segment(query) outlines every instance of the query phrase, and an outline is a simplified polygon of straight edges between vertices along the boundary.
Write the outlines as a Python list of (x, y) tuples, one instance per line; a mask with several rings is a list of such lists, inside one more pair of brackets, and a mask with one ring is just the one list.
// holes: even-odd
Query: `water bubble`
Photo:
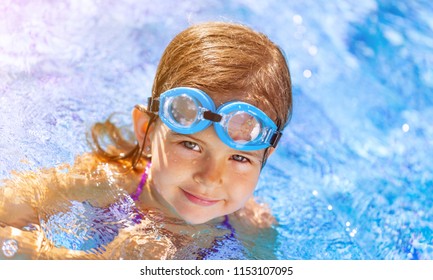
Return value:
[(300, 25), (302, 24), (303, 20), (302, 16), (297, 14), (295, 15), (294, 15), (292, 19), (295, 24)]
[(318, 52), (318, 48), (316, 46), (312, 45), (313, 46), (308, 47), (308, 53), (312, 56), (318, 55), (317, 54)]
[(3, 254), (7, 257), (12, 257), (17, 253), (18, 249), (18, 243), (16, 240), (12, 239), (8, 239), (4, 241), (2, 247)]
[(399, 46), (404, 44), (405, 40), (401, 33), (391, 29), (388, 29), (384, 31), (384, 35), (385, 37), (392, 45)]
[(311, 70), (307, 69), (303, 71), (303, 76), (308, 79), (309, 78), (313, 75), (312, 74)]

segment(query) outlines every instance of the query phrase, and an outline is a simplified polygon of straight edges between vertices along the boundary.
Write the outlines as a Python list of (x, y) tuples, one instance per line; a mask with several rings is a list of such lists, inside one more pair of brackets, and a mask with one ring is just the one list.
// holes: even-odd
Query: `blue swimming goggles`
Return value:
[(191, 134), (196, 133), (205, 129), (213, 123), (216, 132), (219, 137), (225, 144), (234, 149), (245, 151), (256, 150), (276, 146), (282, 134), (278, 129), (274, 122), (262, 111), (256, 107), (244, 102), (234, 101), (223, 104), (217, 110), (211, 98), (204, 92), (198, 89), (185, 87), (177, 87), (169, 90), (163, 93), (157, 98), (149, 98), (147, 110), (159, 115), (160, 119), (172, 130), (181, 134)]

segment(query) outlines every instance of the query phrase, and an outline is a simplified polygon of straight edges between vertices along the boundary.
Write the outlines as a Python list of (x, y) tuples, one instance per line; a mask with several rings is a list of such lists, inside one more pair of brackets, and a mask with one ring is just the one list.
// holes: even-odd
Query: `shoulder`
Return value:
[(245, 206), (233, 214), (233, 218), (237, 220), (241, 224), (248, 227), (254, 227), (260, 229), (267, 228), (271, 227), (277, 223), (275, 218), (272, 214), (271, 210), (267, 204), (258, 202), (254, 198), (250, 198), (245, 205)]

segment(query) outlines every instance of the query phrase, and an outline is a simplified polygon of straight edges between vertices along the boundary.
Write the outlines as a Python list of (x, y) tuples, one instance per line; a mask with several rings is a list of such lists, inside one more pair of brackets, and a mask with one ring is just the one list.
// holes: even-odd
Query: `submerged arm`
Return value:
[(11, 179), (4, 180), (0, 186), (0, 223), (1, 223), (15, 227), (20, 228), (30, 223), (38, 223), (37, 211), (36, 210), (38, 202), (45, 193), (45, 190), (42, 178), (37, 174), (32, 172), (16, 175)]
[(129, 193), (135, 188), (139, 170), (126, 174), (122, 173), (121, 166), (101, 161), (96, 155), (91, 153), (78, 156), (73, 166), (63, 165), (53, 168), (47, 169), (43, 169), (33, 172), (20, 173), (14, 174), (12, 178), (7, 180), (0, 181), (0, 224), (4, 224), (19, 228), (25, 226), (30, 223), (39, 224), (39, 219), (46, 215), (51, 215), (57, 212), (64, 211), (68, 208), (71, 200), (82, 201), (87, 201), (97, 207), (102, 207), (111, 203), (118, 198), (120, 188)]
[(274, 252), (278, 233), (275, 227), (277, 222), (270, 209), (265, 203), (259, 203), (252, 198), (251, 198), (244, 207), (230, 216), (230, 220), (235, 228), (238, 238), (244, 245), (250, 254), (249, 258), (262, 259), (276, 259)]

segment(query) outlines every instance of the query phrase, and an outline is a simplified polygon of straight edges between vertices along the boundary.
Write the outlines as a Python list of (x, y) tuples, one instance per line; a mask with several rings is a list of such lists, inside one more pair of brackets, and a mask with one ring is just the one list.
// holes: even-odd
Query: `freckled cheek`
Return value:
[(236, 176), (232, 177), (228, 184), (226, 184), (226, 190), (230, 199), (229, 203), (238, 204), (243, 204), (250, 198), (254, 191), (258, 181), (258, 176), (251, 175), (249, 176)]
[(152, 156), (152, 163), (153, 165), (155, 161), (158, 161), (161, 168), (171, 168), (169, 167), (178, 165), (181, 159), (178, 152), (174, 149), (170, 149), (166, 147), (166, 149), (162, 150), (160, 150)]
[(155, 183), (165, 185), (177, 185), (182, 179), (189, 174), (192, 167), (196, 164), (196, 160), (185, 159), (183, 155), (175, 150), (172, 149), (164, 151), (167, 152), (163, 155), (158, 154), (152, 158), (152, 172), (153, 178)]
[(177, 169), (181, 168), (182, 169), (186, 169), (189, 167), (197, 165), (197, 159), (195, 158), (185, 156), (185, 154), (181, 152), (177, 151), (172, 151), (167, 158), (168, 159), (167, 166), (171, 169)]
[(173, 151), (167, 159), (168, 159), (167, 167), (171, 170), (180, 171), (183, 173), (191, 172), (195, 171), (201, 166), (203, 158), (198, 157), (192, 153), (191, 152), (183, 151)]

